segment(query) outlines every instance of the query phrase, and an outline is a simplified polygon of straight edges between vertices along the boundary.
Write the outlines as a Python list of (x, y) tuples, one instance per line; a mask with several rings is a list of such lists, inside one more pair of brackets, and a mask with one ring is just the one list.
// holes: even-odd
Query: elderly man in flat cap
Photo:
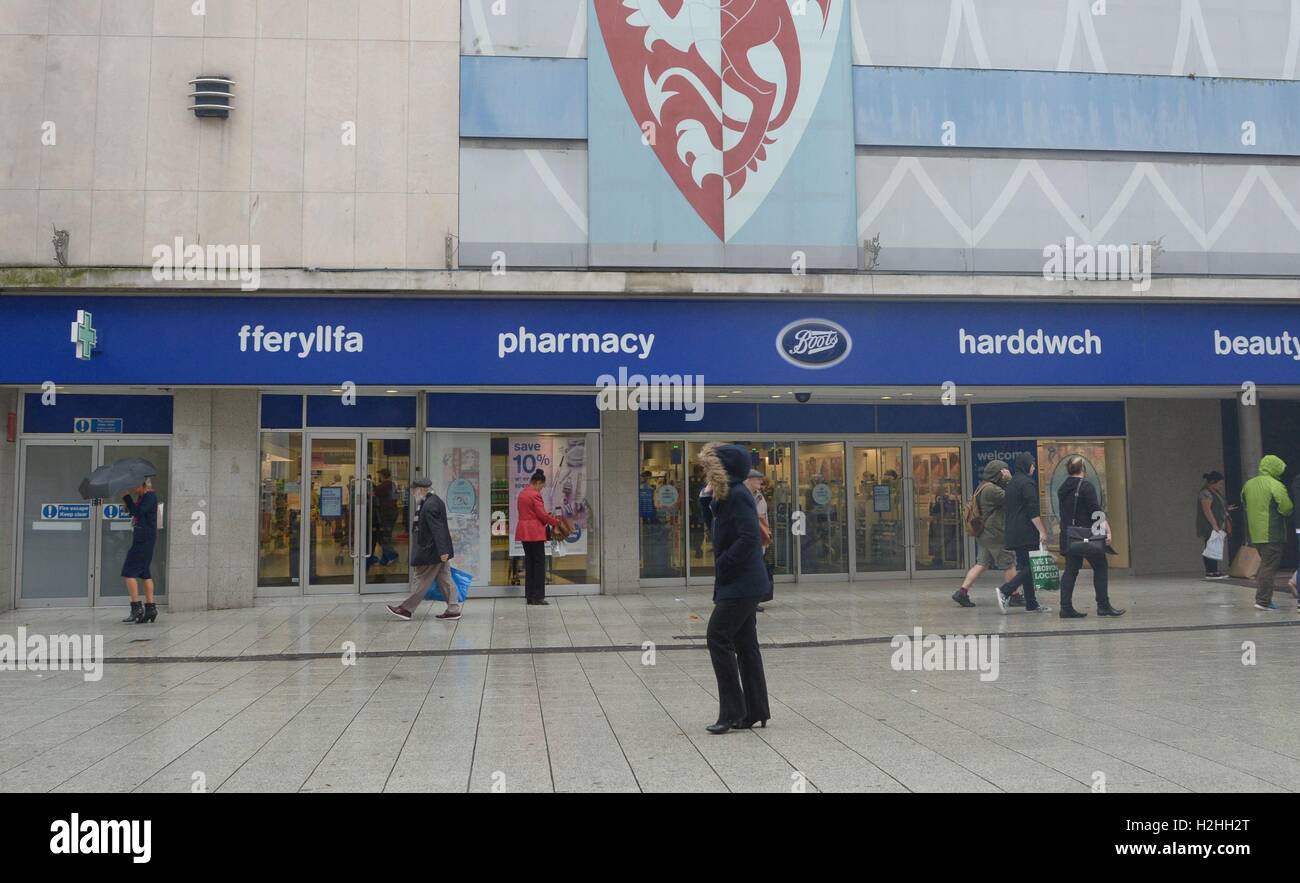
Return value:
[(440, 620), (455, 621), (461, 617), (461, 607), (452, 577), (450, 560), (454, 553), (447, 520), (447, 511), (444, 501), (431, 491), (432, 481), (426, 477), (412, 481), (412, 496), (417, 505), (415, 540), (410, 562), (413, 569), (414, 592), (399, 606), (387, 605), (387, 609), (399, 619), (410, 620), (431, 585), (436, 579), (447, 603), (446, 610), (434, 618)]

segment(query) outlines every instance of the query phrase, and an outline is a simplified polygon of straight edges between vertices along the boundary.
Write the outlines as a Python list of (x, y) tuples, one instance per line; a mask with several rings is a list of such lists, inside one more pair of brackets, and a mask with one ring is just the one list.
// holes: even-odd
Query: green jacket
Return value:
[(1286, 468), (1285, 462), (1275, 455), (1266, 455), (1261, 460), (1258, 475), (1246, 482), (1241, 491), (1241, 501), (1245, 511), (1248, 541), (1253, 544), (1278, 543), (1288, 542), (1285, 519), (1294, 511), (1294, 504), (1280, 479)]

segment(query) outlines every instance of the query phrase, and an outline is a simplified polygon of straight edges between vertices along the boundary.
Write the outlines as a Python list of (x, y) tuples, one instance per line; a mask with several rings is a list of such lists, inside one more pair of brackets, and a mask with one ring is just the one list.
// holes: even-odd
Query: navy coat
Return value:
[(760, 541), (759, 517), (754, 497), (743, 484), (751, 468), (749, 451), (737, 445), (709, 446), (700, 454), (713, 490), (711, 535), (714, 549), (715, 583), (713, 601), (743, 599), (762, 599), (770, 589)]

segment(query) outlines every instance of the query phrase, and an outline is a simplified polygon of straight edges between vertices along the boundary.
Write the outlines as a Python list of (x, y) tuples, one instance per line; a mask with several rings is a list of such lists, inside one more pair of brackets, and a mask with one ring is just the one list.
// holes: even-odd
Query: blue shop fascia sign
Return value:
[[(1079, 386), (1288, 385), (1300, 382), (1300, 306), (1245, 304), (873, 301), (558, 300), (541, 297), (485, 300), (429, 298), (150, 297), (76, 294), (0, 297), (0, 319), (10, 343), (0, 352), (0, 384), (37, 384), (54, 375), (63, 383), (121, 385), (338, 385), (342, 383), (468, 386), (599, 386), (602, 378), (626, 376), (700, 378), (708, 385), (748, 384), (814, 388), (821, 385), (990, 386)], [(90, 360), (77, 359), (67, 329), (79, 310), (92, 312), (101, 339), (129, 340), (145, 316), (153, 329), (147, 349), (107, 347)], [(114, 431), (115, 419), (86, 416), (85, 432)], [(418, 345), (425, 334), (439, 337), (436, 352)]]

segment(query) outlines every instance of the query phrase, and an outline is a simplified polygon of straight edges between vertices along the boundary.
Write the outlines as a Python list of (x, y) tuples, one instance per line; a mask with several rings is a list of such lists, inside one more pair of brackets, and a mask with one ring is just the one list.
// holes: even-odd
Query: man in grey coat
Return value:
[(454, 553), (447, 521), (447, 513), (444, 501), (430, 490), (432, 483), (427, 477), (412, 481), (412, 500), (418, 504), (415, 520), (415, 535), (411, 558), (414, 591), (400, 606), (387, 605), (387, 609), (399, 619), (409, 621), (431, 585), (436, 579), (447, 604), (446, 610), (434, 618), (441, 620), (457, 621), (461, 615), (461, 607), (452, 577), (450, 560)]

